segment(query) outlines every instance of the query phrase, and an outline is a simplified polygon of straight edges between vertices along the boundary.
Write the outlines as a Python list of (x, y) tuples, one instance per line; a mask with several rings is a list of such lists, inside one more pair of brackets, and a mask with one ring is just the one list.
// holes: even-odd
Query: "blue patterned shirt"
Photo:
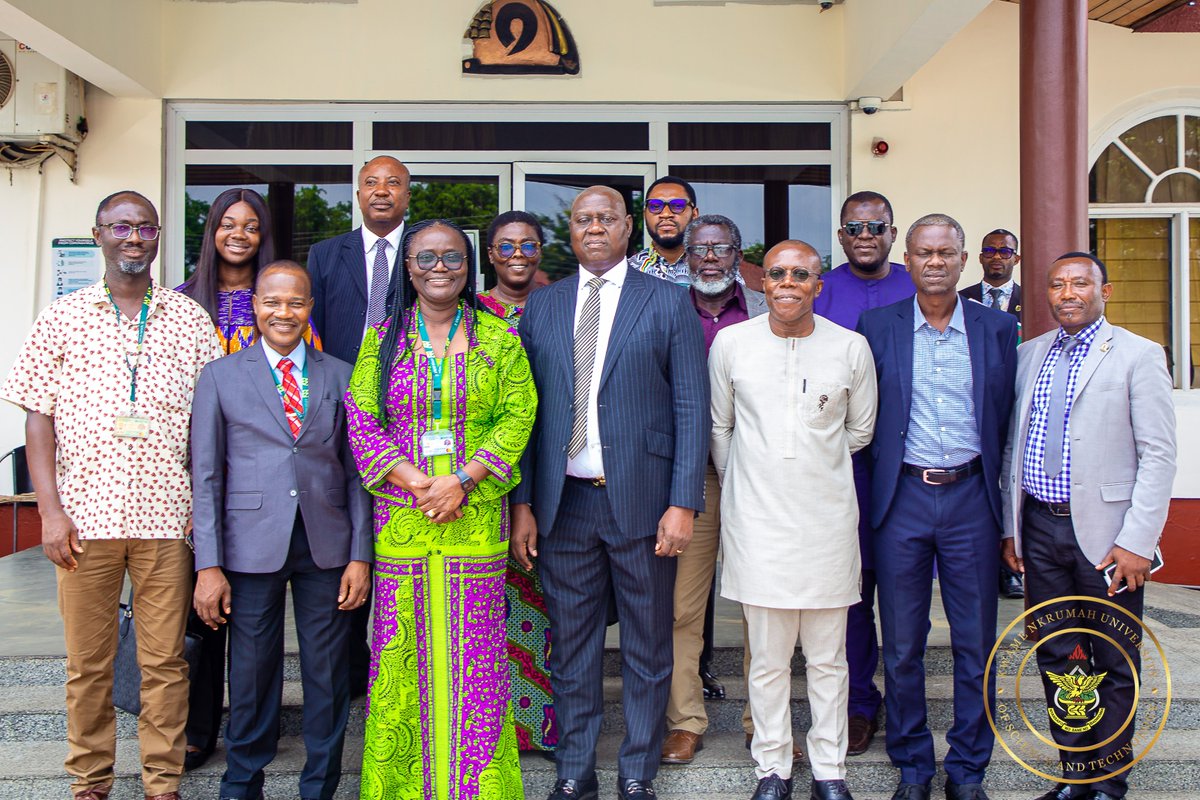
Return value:
[(905, 462), (924, 468), (951, 468), (966, 464), (981, 453), (981, 445), (975, 417), (972, 369), (961, 299), (956, 304), (951, 319), (944, 332), (940, 332), (928, 323), (914, 295), (913, 371), (911, 408), (905, 448)]
[(1071, 462), (1069, 421), (1079, 372), (1105, 317), (1102, 317), (1076, 335), (1078, 343), (1071, 352), (1066, 387), (1062, 461), (1062, 469), (1054, 479), (1049, 478), (1044, 471), (1044, 462), (1048, 425), (1047, 419), (1055, 367), (1062, 352), (1062, 342), (1069, 335), (1061, 328), (1042, 365), (1034, 385), (1023, 464), (1022, 490), (1043, 502), (1065, 503), (1070, 501), (1070, 472)]

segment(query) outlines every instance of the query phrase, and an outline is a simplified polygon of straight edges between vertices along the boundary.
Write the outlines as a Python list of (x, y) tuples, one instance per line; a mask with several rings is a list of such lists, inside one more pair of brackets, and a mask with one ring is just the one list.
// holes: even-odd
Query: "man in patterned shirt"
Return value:
[(134, 608), (142, 686), (139, 731), (143, 783), (147, 800), (178, 800), (184, 757), (189, 686), (182, 644), (191, 588), (192, 555), (185, 539), (193, 513), (187, 448), (193, 389), (203, 365), (222, 355), (210, 318), (197, 303), (152, 281), (150, 267), (158, 252), (159, 216), (150, 201), (134, 191), (121, 191), (100, 202), (93, 233), (106, 261), (104, 280), (56, 301), (40, 314), (0, 392), (0, 397), (25, 409), (28, 458), (42, 523), (43, 550), (57, 568), (58, 596), (66, 643), (68, 770), (75, 800), (105, 800), (113, 787), (115, 750), (115, 715), (111, 699), (117, 609), (126, 571), (134, 588)]
[(682, 179), (667, 175), (652, 183), (647, 193), (643, 214), (652, 245), (629, 258), (630, 267), (682, 286), (691, 286), (691, 275), (684, 248), (684, 233), (688, 225), (699, 212), (693, 187)]
[[(1083, 614), (1041, 627), (1037, 658), (1051, 709), (1057, 688), (1045, 674), (1065, 674), (1081, 667), (1093, 675), (1104, 673), (1104, 702), (1108, 712), (1093, 725), (1076, 728), (1049, 726), (1062, 751), (1065, 778), (1083, 783), (1061, 783), (1037, 800), (1115, 800), (1126, 796), (1132, 727), (1126, 719), (1137, 697), (1138, 650), (1125, 635), (1110, 640), (1114, 646), (1095, 647), (1096, 637), (1062, 630), (1073, 625), (1110, 631), (1120, 621), (1137, 630), (1144, 603), (1143, 591), (1167, 516), (1176, 464), (1175, 414), (1171, 395), (1172, 385), (1160, 345), (1107, 322), (1103, 310), (1112, 290), (1104, 263), (1089, 253), (1072, 252), (1054, 261), (1048, 273), (1048, 301), (1058, 327), (1022, 345), (1018, 350), (1017, 395), (1002, 475), (1004, 510), (1003, 558), (1014, 571), (1024, 572), (1030, 607), (1063, 596), (1093, 597), (1121, 607), (1132, 620), (1113, 609), (1108, 622), (1091, 621)], [(1046, 609), (1061, 612), (1063, 604)]]

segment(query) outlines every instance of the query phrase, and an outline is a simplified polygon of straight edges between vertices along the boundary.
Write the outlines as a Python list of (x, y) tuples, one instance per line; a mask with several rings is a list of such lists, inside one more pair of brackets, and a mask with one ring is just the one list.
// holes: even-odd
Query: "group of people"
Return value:
[[(1047, 302), (1059, 327), (1018, 347), (1017, 237), (1000, 228), (983, 238), (984, 284), (956, 291), (967, 257), (963, 227), (943, 213), (919, 217), (905, 233), (903, 265), (888, 261), (897, 232), (891, 203), (878, 192), (856, 192), (843, 203), (837, 236), (848, 261), (823, 275), (821, 254), (801, 240), (775, 244), (758, 267), (743, 260), (741, 231), (730, 217), (701, 213), (693, 187), (673, 176), (654, 182), (643, 205), (651, 246), (627, 257), (634, 222), (620, 193), (597, 185), (576, 196), (567, 222), (579, 272), (535, 292), (545, 233), (526, 211), (499, 214), (485, 234), (497, 286), (478, 294), (472, 238), (447, 219), (406, 223), (409, 170), (387, 155), (364, 164), (357, 179), (363, 227), (313, 246), (306, 266), (273, 257), (267, 204), (250, 189), (227, 190), (212, 203), (195, 274), (175, 292), (150, 279), (161, 227), (152, 202), (130, 190), (103, 199), (92, 231), (107, 263), (103, 280), (43, 310), (0, 392), (27, 412), (27, 445), (49, 559), (55, 562), (67, 649), (68, 761), (74, 800), (106, 800), (113, 786), (115, 612), (125, 574), (130, 578), (142, 681), (142, 776), (147, 800), (178, 800), (181, 774), (212, 754), (223, 710), (227, 631), (229, 710), (220, 798), (258, 800), (280, 735), (286, 590), (290, 583), (300, 654), (306, 759), (298, 786), (302, 799), (335, 796), (351, 699), (367, 694), (361, 797), (522, 799), (520, 751), (551, 753), (558, 776), (548, 800), (596, 800), (606, 625), (619, 619), (625, 733), (617, 758), (618, 800), (653, 799), (659, 764), (689, 764), (704, 746), (706, 681), (701, 656), (719, 552), (722, 595), (743, 605), (748, 703), (743, 721), (757, 779), (753, 800), (791, 799), (797, 761), (808, 760), (813, 800), (849, 800), (845, 758), (869, 749), (885, 703), (887, 751), (900, 776), (893, 800), (927, 800), (937, 768), (925, 708), (924, 662), (935, 562), (954, 652), (954, 718), (944, 765), (949, 800), (987, 800), (982, 784), (993, 748), (984, 665), (995, 638), (1000, 563), (1024, 578), (1031, 603), (1065, 595), (1105, 597), (1140, 616), (1144, 583), (1165, 519), (1175, 461), (1171, 384), (1157, 346), (1105, 321), (1106, 265), (1089, 253), (1068, 253), (1050, 265)], [(1069, 774), (1040, 800), (1124, 798), (1127, 773)], [(812, 721), (803, 750), (792, 737), (790, 661), (798, 641), (804, 653)], [(1089, 653), (1121, 702), (1133, 703), (1137, 652)], [(1111, 727), (1055, 735), (1060, 745), (1120, 752), (1132, 733)], [(1042, 669), (1058, 666), (1087, 640), (1062, 636), (1037, 650)], [(182, 646), (187, 628), (202, 639), (190, 684)], [(882, 653), (885, 695), (872, 683)]]

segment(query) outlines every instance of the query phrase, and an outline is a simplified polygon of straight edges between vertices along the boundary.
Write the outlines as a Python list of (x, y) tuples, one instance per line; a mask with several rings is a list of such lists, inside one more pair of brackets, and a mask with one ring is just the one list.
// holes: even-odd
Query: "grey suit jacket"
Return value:
[(267, 573), (279, 570), (285, 564), (297, 511), (302, 514), (314, 562), (324, 569), (343, 567), (351, 560), (373, 561), (371, 498), (362, 485), (347, 439), (343, 402), (352, 366), (308, 346), (306, 353), (309, 393), (308, 409), (298, 438), (293, 439), (262, 343), (209, 363), (200, 374), (193, 406), (191, 436), (194, 506), (195, 569), (217, 566), (238, 572)]
[(742, 290), (746, 302), (747, 312), (751, 319), (768, 311), (765, 298), (765, 294), (743, 286)]
[[(1078, 375), (1070, 418), (1071, 517), (1080, 548), (1089, 560), (1099, 565), (1114, 545), (1150, 559), (1166, 521), (1176, 466), (1175, 413), (1171, 394), (1172, 386), (1160, 345), (1103, 321)], [(1059, 330), (1055, 329), (1021, 345), (1018, 350), (1017, 396), (1001, 478), (1005, 512), (1004, 537), (1015, 537), (1017, 554), (1021, 552), (1023, 462), (1034, 387), (1042, 365)]]

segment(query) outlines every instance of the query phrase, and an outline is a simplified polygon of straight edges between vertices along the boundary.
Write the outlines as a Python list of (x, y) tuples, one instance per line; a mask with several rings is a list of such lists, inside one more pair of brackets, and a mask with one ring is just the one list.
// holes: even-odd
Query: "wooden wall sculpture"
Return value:
[(580, 67), (578, 51), (566, 23), (550, 4), (541, 0), (493, 0), (482, 5), (463, 36), (472, 44), (473, 56), (463, 60), (463, 72), (467, 74), (498, 74), (523, 75), (578, 74)]

